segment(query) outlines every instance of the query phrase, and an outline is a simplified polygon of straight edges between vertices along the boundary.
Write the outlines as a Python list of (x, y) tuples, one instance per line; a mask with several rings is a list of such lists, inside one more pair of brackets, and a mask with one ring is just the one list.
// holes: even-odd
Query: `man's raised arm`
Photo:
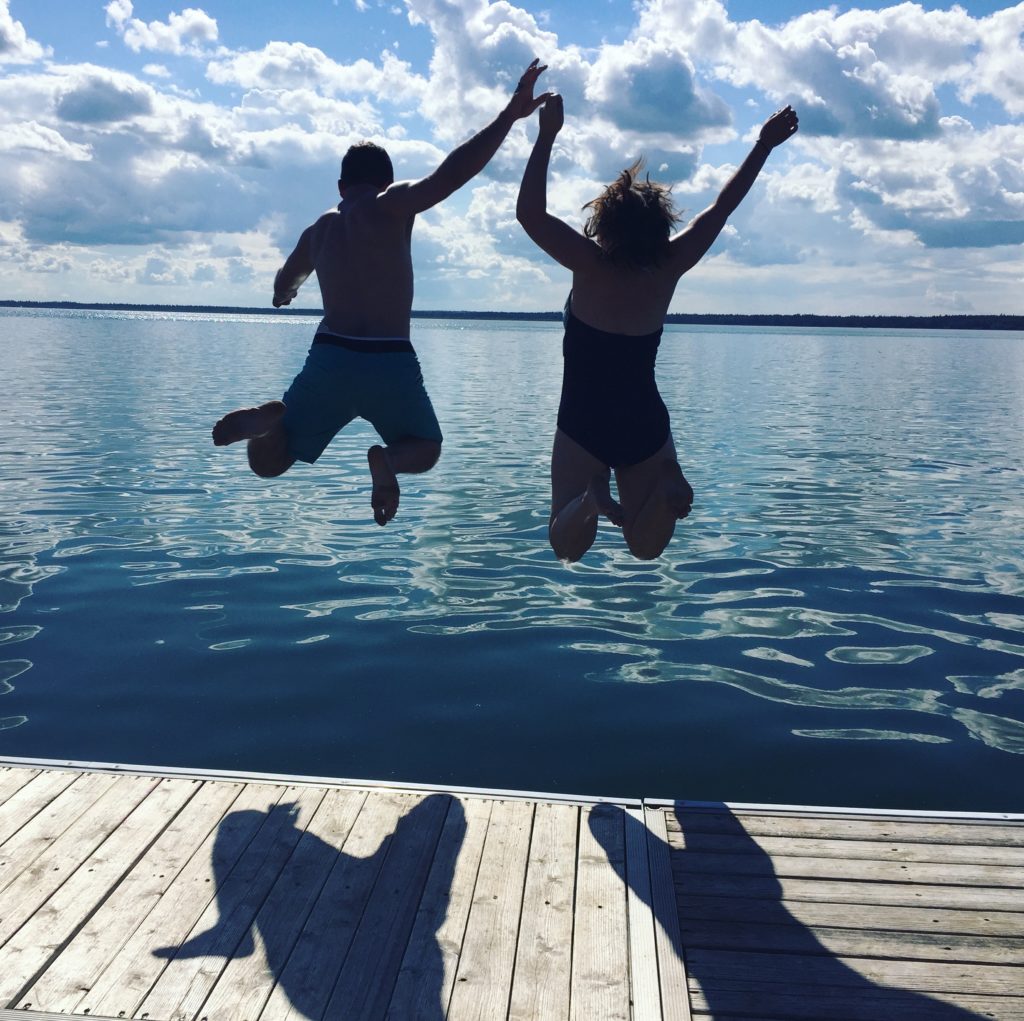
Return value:
[(516, 120), (530, 115), (549, 98), (550, 92), (533, 97), (533, 88), (540, 75), (547, 67), (535, 59), (524, 72), (508, 104), (489, 125), (451, 152), (432, 174), (416, 182), (398, 182), (387, 189), (379, 198), (382, 207), (402, 216), (411, 216), (430, 208), (446, 198), (480, 172), (495, 154)]

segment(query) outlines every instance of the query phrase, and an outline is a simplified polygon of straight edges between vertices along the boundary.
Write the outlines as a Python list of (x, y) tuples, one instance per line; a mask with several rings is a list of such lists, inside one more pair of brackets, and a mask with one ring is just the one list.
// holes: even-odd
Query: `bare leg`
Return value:
[(672, 538), (677, 521), (686, 517), (690, 512), (693, 500), (693, 491), (682, 472), (676, 459), (671, 438), (658, 453), (644, 462), (615, 472), (625, 514), (624, 536), (631, 551), (638, 559), (649, 560), (660, 556)]
[(612, 499), (609, 488), (610, 473), (609, 468), (559, 430), (556, 431), (552, 454), (552, 503), (549, 527), (549, 540), (557, 558), (573, 562), (578, 561), (591, 546), (596, 536), (599, 517), (603, 515), (620, 527), (623, 520), (621, 507)]
[(213, 428), (212, 434), (215, 445), (226, 445), (243, 440), (248, 440), (247, 453), (250, 467), (255, 474), (265, 478), (277, 477), (287, 471), (294, 463), (294, 458), (289, 454), (287, 436), (283, 423), (285, 405), (278, 399), (253, 408), (239, 409), (228, 414), (218, 421)]
[(411, 437), (393, 442), (386, 447), (374, 444), (366, 453), (372, 481), (371, 504), (376, 522), (383, 526), (393, 519), (398, 510), (400, 495), (397, 475), (401, 473), (418, 474), (430, 470), (436, 463), (440, 455), (441, 444), (433, 440)]

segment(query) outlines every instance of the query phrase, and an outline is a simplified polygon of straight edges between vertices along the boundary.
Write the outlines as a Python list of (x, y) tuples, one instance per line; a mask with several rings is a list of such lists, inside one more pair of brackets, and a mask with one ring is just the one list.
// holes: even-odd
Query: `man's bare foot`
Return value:
[(677, 460), (664, 461), (663, 468), (663, 495), (669, 507), (675, 514), (677, 518), (682, 519), (688, 516), (691, 510), (694, 497), (694, 491), (683, 474)]
[(376, 522), (382, 527), (395, 517), (399, 504), (400, 491), (397, 478), (391, 466), (386, 449), (376, 444), (367, 450), (367, 458), (372, 480), (371, 504)]
[(253, 439), (268, 433), (281, 421), (285, 411), (285, 404), (279, 400), (273, 400), (254, 408), (239, 409), (227, 414), (216, 423), (212, 430), (213, 441), (215, 445), (226, 445), (243, 440)]
[(593, 502), (598, 513), (609, 519), (615, 526), (622, 528), (624, 520), (624, 515), (620, 504), (613, 499), (610, 493), (609, 478), (603, 474), (596, 474), (591, 478), (587, 488), (587, 495)]

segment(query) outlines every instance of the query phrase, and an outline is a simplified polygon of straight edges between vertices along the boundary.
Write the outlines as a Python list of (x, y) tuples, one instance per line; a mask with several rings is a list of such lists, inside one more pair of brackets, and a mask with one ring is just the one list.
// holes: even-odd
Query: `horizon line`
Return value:
[[(668, 313), (664, 323), (672, 325), (723, 325), (848, 326), (864, 328), (882, 328), (899, 325), (941, 329), (978, 329), (1024, 331), (1024, 315), (1001, 313), (950, 313), (923, 315), (828, 315), (816, 313)], [(0, 308), (44, 308), (95, 311), (139, 311), (321, 317), (323, 309), (266, 308), (257, 306), (236, 306), (43, 300), (0, 299)], [(411, 318), (543, 321), (562, 321), (562, 312), (556, 311), (414, 310)]]

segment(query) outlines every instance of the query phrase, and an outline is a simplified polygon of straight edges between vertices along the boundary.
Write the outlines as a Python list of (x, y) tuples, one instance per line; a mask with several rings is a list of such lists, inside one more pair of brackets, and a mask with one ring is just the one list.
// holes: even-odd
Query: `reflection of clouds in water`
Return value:
[(36, 636), (43, 629), (39, 626), (35, 625), (20, 625), (10, 627), (0, 628), (0, 645), (11, 644), (27, 640)]
[(997, 698), (1007, 691), (1014, 690), (1024, 690), (1024, 669), (996, 676), (951, 676), (947, 678), (958, 692), (988, 699)]
[(799, 658), (769, 647), (743, 650), (743, 655), (753, 658), (761, 659), (773, 662), (784, 663), (805, 667), (814, 667), (814, 662)]
[(846, 729), (794, 729), (790, 732), (796, 736), (821, 739), (827, 739), (877, 741), (907, 741), (937, 744), (953, 743), (951, 738), (936, 735), (867, 728), (848, 728)]
[(902, 665), (933, 654), (934, 650), (925, 646), (914, 645), (910, 646), (873, 648), (847, 646), (831, 649), (826, 652), (827, 658), (835, 662), (852, 665)]
[(972, 737), (993, 748), (1016, 754), (1024, 754), (1024, 723), (1014, 719), (983, 713), (967, 708), (958, 708), (948, 714), (965, 726)]
[[(647, 658), (641, 662), (629, 663), (592, 677), (596, 679), (639, 683), (705, 681), (727, 685), (759, 698), (805, 708), (841, 710), (896, 710), (917, 712), (951, 718), (962, 724), (971, 736), (992, 748), (1015, 754), (1024, 754), (1024, 722), (945, 704), (946, 693), (925, 689), (888, 689), (864, 687), (846, 687), (830, 690), (795, 684), (784, 680), (710, 664), (682, 664)], [(841, 736), (843, 731), (836, 730), (832, 736)]]
[[(33, 665), (31, 661), (23, 659), (16, 659), (12, 660), (0, 661), (0, 695), (4, 695), (13, 691), (15, 687), (11, 682), (17, 677), (31, 669)], [(0, 730), (10, 729), (19, 726), (27, 721), (27, 716), (9, 716), (0, 718)], [(7, 638), (8, 642), (33, 636), (26, 634), (14, 639)], [(4, 640), (4, 633), (0, 633), (0, 641)], [(12, 632), (8, 631), (8, 635)]]

